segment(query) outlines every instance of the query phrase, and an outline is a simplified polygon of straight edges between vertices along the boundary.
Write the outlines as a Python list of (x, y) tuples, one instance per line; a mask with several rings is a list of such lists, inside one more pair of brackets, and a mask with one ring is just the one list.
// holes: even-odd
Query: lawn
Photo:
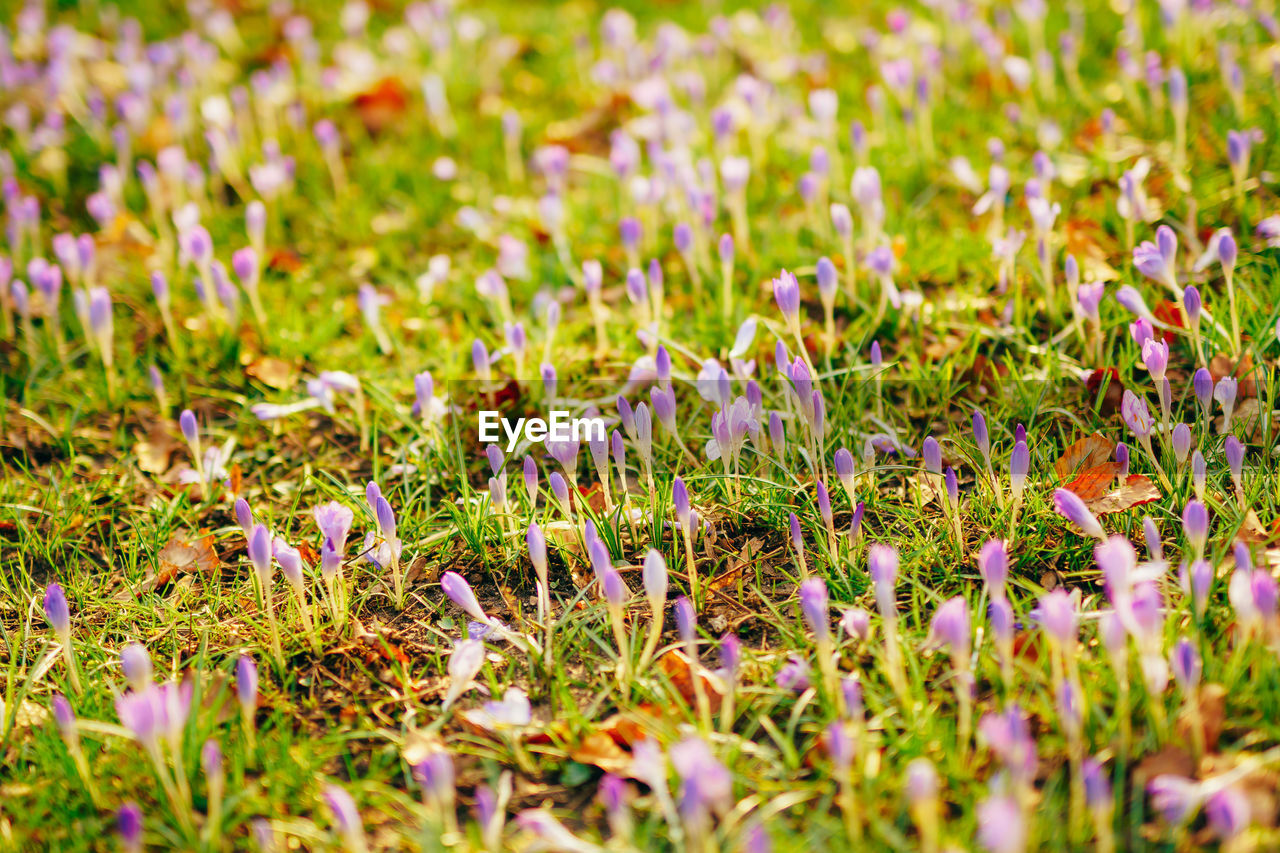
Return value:
[(28, 3), (0, 17), (0, 385), (0, 850), (727, 850), (1263, 850), (1280, 848), (1280, 422), (1280, 25), (1270, 4), (1152, 2), (837, 4), (387, 2)]

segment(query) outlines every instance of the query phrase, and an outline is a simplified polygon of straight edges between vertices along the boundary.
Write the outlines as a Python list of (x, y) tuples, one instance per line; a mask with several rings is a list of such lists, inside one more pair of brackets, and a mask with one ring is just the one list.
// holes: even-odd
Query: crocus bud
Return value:
[(675, 602), (674, 609), (678, 632), (686, 645), (693, 645), (696, 641), (696, 617), (693, 606), (687, 597), (681, 596)]
[(601, 588), (606, 602), (612, 607), (621, 607), (625, 604), (628, 592), (625, 584), (619, 572), (611, 566), (607, 566), (601, 573), (600, 578)]
[(798, 282), (792, 274), (783, 269), (780, 276), (773, 281), (773, 290), (776, 304), (784, 320), (791, 326), (797, 326), (799, 322), (799, 308), (800, 298)]
[(54, 582), (47, 586), (43, 599), (43, 609), (48, 623), (61, 643), (65, 644), (69, 641), (71, 634), (71, 628), (69, 608), (63, 589), (60, 584)]
[(1192, 642), (1185, 637), (1179, 640), (1170, 656), (1170, 668), (1180, 688), (1185, 692), (1194, 690), (1198, 684), (1202, 668), (1201, 660)]
[(842, 777), (848, 774), (852, 765), (854, 756), (854, 748), (853, 739), (850, 735), (844, 723), (838, 721), (830, 724), (825, 731), (825, 740), (827, 751), (837, 775)]
[(195, 415), (190, 409), (186, 409), (179, 415), (179, 427), (186, 442), (194, 448), (199, 446), (199, 437), (197, 420)]
[(683, 529), (687, 530), (689, 516), (691, 509), (688, 491), (682, 478), (678, 476), (673, 479), (672, 494), (676, 518)]
[(568, 506), (570, 497), (567, 484), (563, 476), (557, 471), (553, 471), (548, 478), (550, 488), (555, 498), (564, 506)]
[(1225, 273), (1230, 274), (1234, 269), (1236, 263), (1238, 250), (1235, 238), (1230, 230), (1224, 229), (1217, 242), (1218, 256), (1219, 261)]
[(838, 275), (834, 265), (828, 257), (823, 257), (818, 260), (816, 271), (817, 284), (820, 295), (824, 302), (833, 301), (838, 287)]
[(1008, 574), (1007, 544), (1004, 540), (994, 539), (986, 542), (982, 547), (979, 553), (978, 561), (980, 573), (989, 590), (989, 594), (992, 599), (1003, 597)]
[(1011, 454), (1010, 471), (1011, 490), (1016, 499), (1021, 495), (1029, 469), (1030, 461), (1029, 450), (1024, 440), (1016, 443)]
[(241, 655), (237, 661), (236, 672), (236, 684), (237, 698), (246, 719), (251, 723), (256, 710), (258, 695), (258, 673), (256, 665), (253, 659), (247, 655)]
[(1032, 611), (1032, 617), (1050, 637), (1063, 646), (1075, 643), (1077, 636), (1077, 614), (1074, 599), (1064, 590), (1060, 588), (1041, 596), (1038, 607)]
[(1146, 515), (1143, 519), (1143, 530), (1149, 556), (1152, 561), (1157, 562), (1163, 562), (1163, 553), (1161, 540), (1159, 531), (1153, 519)]
[(385, 539), (392, 540), (396, 538), (397, 530), (396, 517), (387, 500), (381, 494), (377, 499), (375, 506), (375, 515), (380, 531)]
[(1101, 540), (1106, 540), (1105, 532), (1095, 517), (1078, 495), (1066, 489), (1059, 488), (1054, 491), (1053, 498), (1054, 505), (1057, 512), (1080, 529), (1087, 535), (1095, 536)]
[(263, 587), (264, 595), (269, 588), (270, 583), (272, 552), (271, 537), (265, 526), (258, 524), (253, 529), (248, 539), (248, 556)]
[(485, 614), (467, 581), (455, 571), (448, 571), (443, 574), (440, 580), (441, 588), (452, 602), (478, 621), (484, 623), (489, 623), (489, 617)]
[(958, 660), (967, 659), (971, 643), (970, 622), (968, 604), (963, 596), (955, 596), (947, 601), (938, 608), (932, 620), (927, 644), (931, 646), (950, 649), (954, 659)]
[(1192, 434), (1188, 424), (1180, 423), (1173, 428), (1171, 441), (1177, 463), (1180, 467), (1185, 463), (1190, 453), (1192, 441)]
[(888, 545), (872, 545), (868, 555), (869, 572), (873, 583), (878, 607), (883, 618), (889, 618), (896, 613), (896, 594), (895, 589), (899, 563), (898, 551)]
[(140, 807), (130, 800), (121, 806), (116, 815), (116, 827), (120, 840), (122, 848), (129, 853), (141, 853), (143, 846), (143, 817)]
[(861, 524), (865, 513), (865, 502), (858, 502), (854, 508), (851, 516), (850, 527), (850, 537), (855, 539), (859, 536)]
[(655, 612), (660, 611), (666, 600), (668, 585), (668, 571), (665, 561), (660, 552), (651, 548), (645, 556), (642, 573), (642, 578), (647, 598)]
[(1001, 642), (1012, 642), (1015, 630), (1015, 619), (1012, 607), (1006, 598), (992, 598), (988, 608), (988, 619), (994, 636)]
[(720, 238), (718, 244), (718, 254), (722, 264), (727, 265), (732, 264), (734, 260), (735, 248), (734, 240), (731, 234), (725, 233)]
[(220, 777), (223, 771), (223, 755), (218, 741), (211, 738), (205, 743), (201, 753), (202, 761), (202, 769), (211, 780), (215, 777)]
[(1185, 288), (1183, 295), (1183, 304), (1187, 314), (1188, 319), (1194, 329), (1199, 323), (1202, 310), (1202, 299), (1197, 287), (1190, 285)]
[(803, 532), (795, 512), (789, 514), (789, 523), (790, 539), (796, 554), (803, 558), (804, 550), (804, 541)]
[(1203, 555), (1207, 536), (1209, 520), (1207, 510), (1204, 504), (1198, 500), (1192, 499), (1186, 505), (1182, 514), (1184, 533), (1198, 560)]
[(530, 455), (526, 455), (523, 462), (522, 469), (522, 474), (527, 494), (531, 505), (536, 505), (539, 486), (538, 468), (535, 460)]
[(1237, 489), (1239, 489), (1242, 475), (1245, 452), (1245, 446), (1233, 435), (1228, 435), (1224, 443), (1224, 451), (1230, 472)]
[(942, 475), (942, 459), (940, 446), (934, 437), (930, 436), (924, 440), (922, 454), (926, 470), (930, 473), (936, 475)]
[(1193, 376), (1193, 389), (1206, 422), (1211, 414), (1214, 385), (1212, 376), (1206, 368), (1201, 367), (1197, 369)]
[(1198, 559), (1191, 564), (1188, 573), (1188, 585), (1192, 600), (1193, 610), (1197, 617), (1203, 617), (1207, 604), (1209, 591), (1213, 581), (1213, 569), (1210, 563), (1202, 559)]
[(990, 465), (990, 440), (986, 422), (982, 412), (980, 409), (975, 408), (972, 417), (972, 427), (974, 439), (984, 459), (988, 466)]
[(545, 582), (548, 570), (547, 563), (546, 541), (543, 533), (537, 523), (533, 522), (528, 527), (526, 541), (531, 562), (540, 581)]
[(336, 785), (330, 785), (325, 788), (324, 798), (334, 819), (334, 825), (346, 848), (353, 853), (364, 853), (367, 849), (363, 834), (363, 827), (359, 812), (350, 794)]
[(130, 687), (136, 691), (142, 691), (152, 683), (152, 663), (146, 648), (138, 643), (129, 643), (122, 647), (119, 654), (123, 674)]
[(61, 694), (54, 694), (51, 700), (51, 705), (54, 718), (64, 742), (72, 749), (78, 748), (79, 736), (76, 726), (76, 718), (68, 700)]
[(802, 613), (812, 632), (819, 637), (825, 637), (829, 635), (828, 612), (828, 591), (825, 581), (820, 578), (810, 578), (800, 583), (799, 594), (800, 605)]

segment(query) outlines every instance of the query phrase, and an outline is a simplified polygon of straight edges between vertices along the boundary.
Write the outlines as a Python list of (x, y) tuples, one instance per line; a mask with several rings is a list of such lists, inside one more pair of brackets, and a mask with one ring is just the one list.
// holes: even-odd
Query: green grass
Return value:
[[(115, 812), (127, 800), (142, 806), (148, 849), (253, 849), (255, 819), (266, 819), (280, 848), (343, 848), (322, 791), (335, 783), (355, 797), (370, 849), (484, 849), (475, 791), (513, 774), (507, 815), (545, 806), (578, 835), (620, 849), (698, 849), (676, 838), (648, 784), (630, 782), (631, 837), (615, 837), (597, 791), (605, 768), (626, 776), (638, 731), (668, 748), (696, 731), (733, 775), (732, 799), (705, 848), (735, 850), (761, 825), (777, 850), (855, 849), (822, 735), (839, 707), (820, 680), (813, 635), (800, 616), (788, 515), (801, 519), (808, 572), (827, 581), (834, 620), (849, 606), (876, 611), (866, 549), (890, 543), (902, 557), (897, 596), (908, 696), (896, 697), (887, 674), (880, 616), (867, 643), (838, 634), (839, 671), (861, 676), (866, 706), (865, 749), (852, 782), (867, 848), (916, 849), (922, 841), (904, 794), (907, 764), (923, 756), (941, 776), (942, 842), (977, 847), (978, 807), (998, 785), (1001, 761), (979, 737), (962, 749), (949, 656), (925, 644), (934, 610), (952, 595), (967, 599), (975, 628), (975, 720), (1015, 703), (1027, 714), (1039, 757), (1030, 799), (1027, 849), (1074, 850), (1100, 843), (1092, 824), (1069, 827), (1071, 773), (1048, 645), (1027, 614), (1048, 587), (1079, 591), (1083, 615), (1075, 659), (1084, 689), (1083, 751), (1102, 760), (1116, 792), (1111, 828), (1118, 849), (1185, 849), (1214, 840), (1203, 816), (1173, 827), (1156, 815), (1144, 784), (1162, 771), (1208, 780), (1257, 755), (1270, 764), (1249, 782), (1274, 813), (1280, 694), (1273, 635), (1243, 643), (1227, 591), (1234, 541), (1249, 537), (1255, 563), (1274, 571), (1280, 487), (1273, 442), (1280, 256), (1251, 235), (1257, 221), (1276, 212), (1274, 144), (1255, 145), (1243, 203), (1233, 195), (1225, 131), (1258, 126), (1268, 141), (1280, 134), (1264, 29), (1231, 18), (1178, 38), (1143, 6), (1144, 45), (1186, 70), (1192, 99), (1186, 188), (1173, 173), (1168, 110), (1124, 96), (1113, 55), (1122, 20), (1105, 4), (1087, 3), (1080, 69), (1087, 93), (1016, 91), (954, 24), (940, 24), (946, 54), (931, 115), (935, 156), (893, 110), (882, 127), (866, 104), (881, 61), (859, 45), (864, 26), (883, 28), (890, 3), (847, 17), (817, 3), (792, 3), (793, 24), (739, 24), (734, 48), (685, 62), (707, 84), (705, 105), (676, 99), (698, 124), (692, 159), (758, 151), (746, 195), (751, 245), (737, 252), (731, 324), (721, 320), (719, 261), (707, 264), (698, 293), (670, 237), (679, 216), (637, 206), (609, 170), (608, 132), (645, 114), (592, 78), (604, 6), (494, 3), (467, 8), (486, 33), (442, 56), (423, 50), (378, 71), (402, 80), (408, 105), (386, 128), (370, 132), (348, 94), (303, 86), (306, 124), (279, 127), (280, 148), (296, 160), (296, 186), (269, 204), (266, 329), (257, 328), (245, 302), (235, 327), (209, 325), (171, 247), (153, 251), (121, 233), (157, 239), (141, 186), (130, 179), (122, 223), (100, 230), (84, 210), (112, 147), (68, 118), (65, 177), (4, 129), (21, 192), (40, 198), (42, 254), (55, 232), (95, 233), (99, 279), (114, 299), (115, 394), (63, 291), (60, 356), (43, 318), (29, 350), (20, 330), (0, 341), (0, 650), (0, 845), (17, 849), (113, 849)], [(1102, 518), (1143, 553), (1143, 515), (1155, 520), (1169, 566), (1162, 650), (1189, 636), (1204, 657), (1205, 713), (1221, 724), (1216, 746), (1196, 765), (1178, 686), (1147, 697), (1132, 649), (1129, 673), (1118, 677), (1100, 643), (1095, 615), (1109, 607), (1090, 540), (1053, 511), (1054, 463), (1069, 444), (1095, 431), (1132, 446), (1132, 471), (1156, 477), (1114, 407), (1084, 383), (1090, 370), (1114, 366), (1123, 387), (1157, 400), (1115, 289), (1132, 283), (1153, 307), (1167, 294), (1132, 267), (1114, 181), (1142, 155), (1153, 160), (1146, 191), (1179, 232), (1182, 284), (1196, 282), (1214, 315), (1225, 318), (1226, 293), (1217, 265), (1192, 273), (1193, 248), (1219, 226), (1232, 227), (1242, 248), (1235, 281), (1262, 429), (1235, 428), (1249, 449), (1238, 503), (1216, 431), (1205, 436), (1187, 386), (1197, 358), (1185, 335), (1170, 342), (1175, 408), (1208, 460), (1209, 560), (1218, 569), (1204, 618), (1196, 618), (1177, 582), (1178, 563), (1191, 559), (1180, 518), (1193, 489), (1189, 470), (1157, 439), (1172, 485), (1154, 502)], [(699, 620), (701, 662), (715, 669), (721, 635), (736, 632), (744, 646), (733, 719), (716, 712), (709, 731), (670, 670), (654, 666), (619, 686), (619, 651), (582, 546), (581, 514), (568, 526), (546, 480), (559, 466), (538, 451), (541, 495), (531, 508), (521, 476), (522, 451), (506, 461), (507, 514), (494, 512), (473, 412), (488, 405), (471, 367), (471, 341), (504, 348), (502, 318), (474, 289), (506, 233), (528, 245), (529, 279), (507, 278), (511, 303), (530, 340), (524, 376), (505, 358), (494, 366), (506, 413), (537, 414), (547, 406), (540, 380), (546, 300), (565, 290), (552, 356), (563, 397), (608, 416), (641, 355), (617, 221), (631, 214), (645, 222), (641, 259), (658, 258), (666, 283), (662, 337), (673, 356), (685, 453), (654, 423), (655, 506), (651, 506), (635, 442), (626, 442), (634, 520), (592, 505), (591, 517), (630, 590), (631, 671), (649, 626), (639, 566), (654, 547), (672, 570), (671, 600), (689, 589), (669, 488), (679, 474), (714, 533), (698, 539)], [(856, 542), (845, 536), (853, 507), (832, 472), (827, 478), (840, 542), (830, 549), (797, 421), (788, 421), (786, 458), (747, 439), (737, 477), (704, 456), (713, 408), (692, 386), (705, 358), (727, 359), (739, 324), (754, 315), (760, 326), (749, 351), (768, 411), (792, 412), (772, 362), (778, 337), (797, 355), (766, 284), (783, 268), (800, 276), (803, 326), (827, 409), (822, 459), (890, 429), (914, 455), (932, 434), (960, 476), (959, 538), (938, 503), (915, 495), (921, 459), (878, 452), (857, 486), (866, 513)], [(846, 126), (855, 117), (872, 128), (899, 288), (923, 293), (920, 317), (892, 309), (877, 323), (867, 270), (859, 272), (861, 307), (838, 295), (834, 351), (825, 356), (814, 264), (823, 254), (849, 263), (825, 224), (814, 229), (795, 188), (813, 147), (802, 126), (807, 90), (830, 85), (841, 96), (837, 147), (845, 181), (855, 165)], [(1014, 183), (1004, 222), (1031, 232), (1022, 195), (1043, 118), (1058, 125), (1054, 299), (1046, 298), (1030, 235), (1003, 294), (985, 227), (946, 163), (963, 154), (986, 181), (988, 137), (1002, 138)], [(179, 746), (191, 801), (180, 816), (167, 801), (142, 748), (120, 730), (114, 700), (126, 688), (117, 655), (128, 641), (146, 645), (159, 680), (191, 679), (198, 697)], [(516, 631), (542, 637), (524, 530), (535, 519), (548, 531), (555, 649), (552, 665), (491, 637), (478, 684), (442, 715), (449, 657), (468, 620), (440, 591), (441, 573), (462, 573), (488, 612)], [(233, 499), (305, 553), (322, 654), (314, 653), (283, 575), (273, 577), (285, 661), (275, 663)], [(569, 253), (603, 262), (608, 348), (597, 353), (591, 315), (542, 227), (536, 204), (547, 185), (529, 166), (531, 151), (552, 140), (575, 147), (565, 199)], [(1003, 687), (975, 556), (984, 541), (1010, 536), (1010, 593), (1020, 625), (1014, 683)], [(353, 509), (345, 629), (325, 615), (312, 507), (335, 500)], [(775, 74), (777, 122), (712, 149), (708, 117), (741, 73)], [(1115, 269), (1101, 308), (1102, 356), (1090, 356), (1072, 322), (1060, 265), (1066, 249)], [(440, 809), (425, 805), (404, 754), (422, 736), (442, 742), (454, 757), (460, 835), (440, 834)], [(374, 479), (396, 513), (408, 578), (403, 608), (395, 606), (389, 574), (356, 557), (376, 522), (363, 494)], [(219, 90), (261, 68), (280, 39), (262, 4), (246, 4)], [(328, 369), (356, 374), (364, 397), (262, 423), (249, 406), (303, 399), (305, 381)], [(175, 477), (193, 462), (176, 423), (182, 409), (196, 411), (206, 447), (232, 441), (227, 482), (205, 492)], [(223, 263), (244, 243), (244, 198), (220, 180), (203, 199), (201, 218)], [(629, 4), (646, 44), (672, 19), (696, 37), (739, 4)], [(66, 588), (84, 693), (76, 696), (39, 602), (51, 581)], [(533, 724), (495, 735), (463, 719), (514, 686), (529, 693)], [(223, 748), (227, 779), (218, 844), (210, 839), (201, 747), (211, 737)], [(154, 581), (167, 542), (210, 536), (214, 568)], [(54, 692), (70, 698), (96, 790), (84, 785), (48, 709)], [(437, 431), (412, 417), (413, 375), (427, 369), (455, 407)], [(1026, 425), (1032, 465), (1015, 529), (1005, 500), (1015, 426)], [(308, 128), (322, 116), (338, 123), (349, 189), (339, 196)], [(1217, 67), (1216, 45), (1233, 44), (1248, 62), (1246, 113), (1237, 117)], [(239, 655), (256, 659), (262, 683), (251, 744), (234, 699)], [(367, 282), (392, 299), (382, 316), (395, 350), (384, 356), (357, 309), (356, 287)], [(446, 138), (428, 118), (419, 85), (428, 69), (444, 78), (457, 134)], [(132, 3), (149, 38), (169, 37), (191, 26), (169, 3)], [(170, 277), (182, 351), (169, 342), (146, 277), (155, 268)], [(521, 114), (526, 178), (508, 175), (499, 121), (507, 108)], [(990, 488), (969, 426), (974, 406), (986, 413), (1000, 495)], [(414, 283), (434, 254), (451, 256), (451, 276), (423, 303)], [(796, 694), (774, 680), (793, 655), (811, 664), (814, 688)], [(112, 27), (87, 4), (57, 19), (112, 40)], [(1104, 105), (1116, 110), (1118, 154), (1101, 143), (1093, 123)], [(1027, 55), (1029, 33), (1016, 16), (998, 32), (1010, 54)], [(1244, 841), (1266, 850), (1280, 839), (1264, 808)], [(325, 61), (342, 36), (337, 16), (315, 16)], [(817, 52), (827, 65), (783, 74), (780, 58)], [(370, 24), (373, 45), (402, 15), (379, 6)], [(438, 181), (430, 167), (442, 155), (458, 162), (457, 180)], [(477, 236), (458, 219), (468, 206), (493, 221)], [(134, 158), (154, 159), (159, 131), (134, 141)], [(148, 390), (152, 364), (165, 374), (165, 407)], [(587, 488), (597, 477), (584, 445), (576, 477)], [(871, 341), (884, 347), (883, 382), (872, 380)], [(530, 837), (511, 822), (501, 842), (519, 850)], [(1069, 18), (1056, 9), (1047, 19), (1051, 46)], [(209, 151), (196, 133), (187, 150), (204, 163)], [(632, 405), (649, 399), (644, 382), (625, 392)], [(1000, 319), (1014, 292), (1021, 295), (1013, 323)], [(663, 649), (679, 642), (668, 608)], [(1137, 224), (1137, 240), (1152, 239), (1156, 221)], [(830, 198), (853, 205), (846, 186), (832, 186)], [(1024, 116), (1015, 126), (1001, 110), (1013, 102)], [(1206, 332), (1207, 355), (1230, 348)], [(711, 238), (731, 227), (721, 208)]]

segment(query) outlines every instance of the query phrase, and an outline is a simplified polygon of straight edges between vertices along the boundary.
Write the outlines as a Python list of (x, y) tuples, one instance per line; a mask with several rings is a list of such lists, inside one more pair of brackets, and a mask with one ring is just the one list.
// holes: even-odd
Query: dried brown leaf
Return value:
[(1054, 470), (1060, 480), (1066, 480), (1078, 472), (1094, 468), (1110, 461), (1114, 453), (1116, 443), (1096, 432), (1079, 440), (1068, 447), (1054, 464)]

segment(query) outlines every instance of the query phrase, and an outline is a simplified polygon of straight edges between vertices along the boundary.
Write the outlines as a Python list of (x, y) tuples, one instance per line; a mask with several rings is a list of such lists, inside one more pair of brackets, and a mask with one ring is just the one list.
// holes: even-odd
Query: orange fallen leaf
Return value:
[(405, 86), (398, 78), (388, 77), (379, 81), (368, 90), (356, 96), (353, 102), (369, 134), (375, 134), (388, 128), (398, 121), (407, 109), (409, 100)]
[(1060, 480), (1066, 480), (1078, 471), (1083, 471), (1103, 465), (1111, 460), (1115, 449), (1115, 443), (1097, 432), (1079, 439), (1068, 447), (1054, 464), (1054, 470)]
[(1124, 511), (1133, 507), (1158, 501), (1161, 495), (1156, 485), (1143, 474), (1131, 474), (1125, 480), (1122, 485), (1104, 495), (1101, 499), (1094, 502), (1086, 502), (1092, 512), (1098, 516)]
[(1109, 491), (1122, 466), (1112, 460), (1100, 463), (1084, 470), (1072, 480), (1064, 485), (1063, 488), (1074, 493), (1089, 505), (1102, 499)]
[(569, 755), (572, 760), (581, 764), (590, 764), (610, 773), (627, 776), (631, 774), (633, 761), (631, 755), (620, 747), (608, 733), (601, 731), (596, 731), (587, 735)]
[(173, 532), (170, 539), (157, 553), (155, 571), (146, 577), (135, 592), (139, 596), (156, 590), (171, 582), (181, 573), (213, 572), (221, 565), (213, 545), (213, 536), (206, 530), (194, 535), (182, 527)]
[(303, 268), (303, 260), (299, 254), (291, 249), (281, 248), (273, 251), (270, 256), (267, 265), (269, 269), (288, 274), (295, 274)]
[(245, 367), (245, 374), (252, 379), (256, 379), (269, 387), (279, 390), (288, 390), (295, 384), (296, 376), (294, 368), (289, 363), (277, 358), (267, 356), (255, 360)]
[[(693, 668), (688, 657), (678, 649), (672, 649), (657, 660), (657, 666), (688, 703), (693, 704), (696, 700), (693, 676)], [(697, 668), (697, 675), (700, 679), (712, 710), (718, 710), (722, 699), (723, 688), (719, 679), (711, 676), (700, 664)]]

